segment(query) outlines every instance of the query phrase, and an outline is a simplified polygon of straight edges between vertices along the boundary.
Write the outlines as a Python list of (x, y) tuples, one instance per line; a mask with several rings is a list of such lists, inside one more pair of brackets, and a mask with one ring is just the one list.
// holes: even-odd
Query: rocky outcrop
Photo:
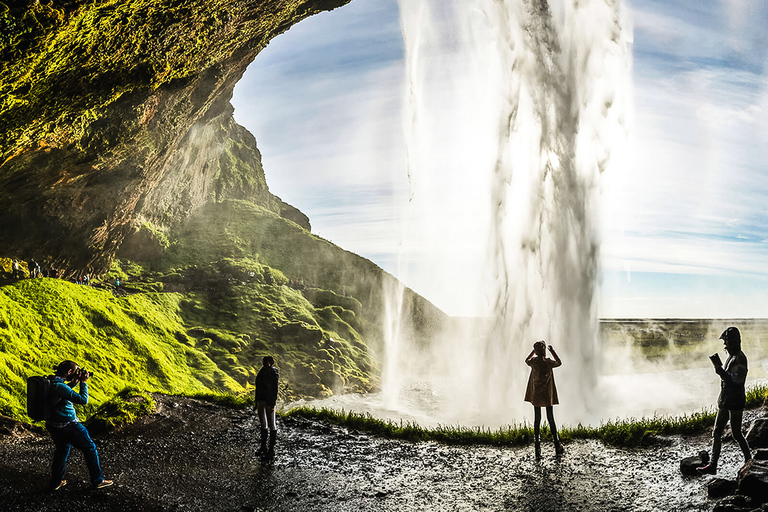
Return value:
[(754, 420), (747, 431), (746, 438), (750, 446), (754, 448), (763, 448), (768, 447), (768, 418), (762, 417)]
[(737, 481), (739, 494), (748, 496), (758, 503), (763, 503), (768, 502), (768, 462), (754, 459), (752, 459), (742, 466), (738, 473)]
[(76, 1), (17, 3), (0, 13), (2, 40), (0, 55), (0, 244), (15, 252), (66, 268), (89, 268), (97, 273), (104, 269), (123, 241), (142, 218), (170, 221), (185, 215), (207, 201), (244, 194), (261, 201), (274, 211), (301, 224), (305, 217), (269, 193), (258, 165), (250, 176), (235, 170), (237, 158), (212, 165), (212, 159), (190, 158), (194, 150), (211, 151), (204, 141), (229, 140), (222, 155), (240, 154), (245, 166), (250, 158), (237, 144), (251, 145), (243, 131), (232, 124), (228, 99), (247, 66), (270, 40), (307, 16), (343, 5), (350, 0), (229, 0), (133, 2)]

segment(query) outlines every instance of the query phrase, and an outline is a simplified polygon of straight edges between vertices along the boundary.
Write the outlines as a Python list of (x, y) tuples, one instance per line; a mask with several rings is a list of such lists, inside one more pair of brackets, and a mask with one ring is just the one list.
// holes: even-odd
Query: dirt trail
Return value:
[[(273, 462), (264, 463), (256, 456), (256, 419), (250, 410), (239, 411), (185, 398), (158, 396), (158, 413), (135, 424), (96, 439), (106, 477), (116, 481), (114, 487), (98, 491), (88, 489), (86, 469), (81, 454), (75, 450), (70, 457), (67, 487), (55, 494), (45, 490), (53, 447), (48, 436), (32, 433), (0, 434), (0, 502), (5, 510), (145, 511), (150, 510), (209, 511), (289, 510), (293, 512), (314, 511), (479, 511), (483, 510), (546, 511), (566, 510), (625, 511), (713, 510), (714, 501), (707, 498), (705, 477), (682, 477), (678, 467), (680, 459), (708, 447), (709, 437), (686, 438), (670, 437), (656, 447), (637, 450), (620, 450), (591, 440), (568, 443), (565, 457), (556, 458), (550, 445), (544, 447), (542, 461), (535, 461), (531, 448), (460, 447), (382, 439), (313, 421), (291, 418), (279, 420), (278, 454)], [(739, 466), (739, 450), (728, 440), (724, 445), (720, 476), (733, 479)]]

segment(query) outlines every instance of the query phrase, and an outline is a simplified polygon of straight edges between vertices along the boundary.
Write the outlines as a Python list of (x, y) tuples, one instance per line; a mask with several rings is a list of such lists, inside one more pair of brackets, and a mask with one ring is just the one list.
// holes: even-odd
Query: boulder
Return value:
[(755, 502), (762, 503), (768, 502), (768, 461), (752, 459), (748, 462), (739, 470), (737, 480), (739, 494), (750, 496)]
[(733, 496), (729, 496), (719, 501), (713, 509), (713, 512), (752, 512), (755, 508), (752, 504), (752, 500), (748, 496), (740, 495), (735, 495)]
[(757, 418), (752, 423), (747, 431), (746, 438), (751, 448), (768, 448), (768, 418)]
[(714, 478), (708, 482), (707, 487), (708, 496), (712, 498), (719, 498), (732, 495), (736, 492), (738, 485), (736, 480), (730, 480), (722, 478)]
[(759, 460), (768, 460), (768, 449), (763, 448), (759, 448), (759, 449), (753, 451), (752, 454), (753, 458)]
[(680, 463), (680, 470), (683, 475), (694, 476), (699, 474), (695, 468), (707, 465), (710, 459), (707, 451), (702, 450), (695, 456), (683, 458)]

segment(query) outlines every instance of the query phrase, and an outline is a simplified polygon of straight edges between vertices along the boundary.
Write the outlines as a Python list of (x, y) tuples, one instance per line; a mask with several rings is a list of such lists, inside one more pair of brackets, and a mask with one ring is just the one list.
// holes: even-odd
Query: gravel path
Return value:
[[(0, 502), (5, 510), (145, 511), (149, 510), (216, 511), (285, 510), (290, 511), (497, 511), (580, 511), (711, 511), (715, 503), (706, 496), (706, 477), (683, 477), (679, 471), (679, 460), (709, 446), (709, 437), (669, 438), (653, 448), (623, 451), (592, 440), (568, 443), (565, 456), (556, 458), (550, 445), (544, 445), (542, 460), (535, 461), (531, 448), (460, 447), (382, 439), (305, 419), (281, 419), (276, 459), (263, 463), (256, 454), (256, 419), (250, 410), (233, 410), (187, 398), (157, 396), (158, 413), (133, 425), (96, 439), (106, 477), (116, 481), (113, 487), (97, 491), (89, 490), (87, 472), (81, 454), (73, 450), (68, 467), (68, 486), (54, 494), (46, 490), (53, 445), (47, 435), (24, 432), (0, 435)], [(740, 455), (731, 440), (725, 442), (719, 477), (735, 478)]]

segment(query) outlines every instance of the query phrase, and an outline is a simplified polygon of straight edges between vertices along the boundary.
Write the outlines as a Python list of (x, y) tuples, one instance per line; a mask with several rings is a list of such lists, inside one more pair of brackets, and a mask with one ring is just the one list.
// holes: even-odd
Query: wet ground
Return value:
[[(85, 511), (108, 510), (248, 511), (252, 510), (321, 511), (581, 511), (711, 511), (715, 502), (707, 497), (705, 477), (683, 477), (679, 470), (679, 459), (708, 448), (709, 437), (671, 437), (650, 448), (631, 450), (616, 449), (591, 440), (567, 443), (565, 456), (557, 458), (551, 446), (545, 444), (541, 461), (534, 460), (532, 448), (460, 447), (382, 439), (317, 422), (300, 419), (279, 419), (279, 436), (276, 459), (263, 463), (256, 453), (257, 421), (251, 410), (233, 410), (190, 399), (159, 396), (157, 413), (131, 426), (96, 439), (106, 477), (115, 480), (115, 486), (97, 491), (88, 489), (88, 476), (81, 454), (73, 450), (68, 467), (68, 486), (52, 494), (46, 488), (53, 446), (48, 436), (20, 431), (0, 435), (0, 502), (5, 510), (22, 511), (72, 510)], [(739, 451), (732, 441), (725, 441), (719, 477), (734, 478), (739, 465)]]

